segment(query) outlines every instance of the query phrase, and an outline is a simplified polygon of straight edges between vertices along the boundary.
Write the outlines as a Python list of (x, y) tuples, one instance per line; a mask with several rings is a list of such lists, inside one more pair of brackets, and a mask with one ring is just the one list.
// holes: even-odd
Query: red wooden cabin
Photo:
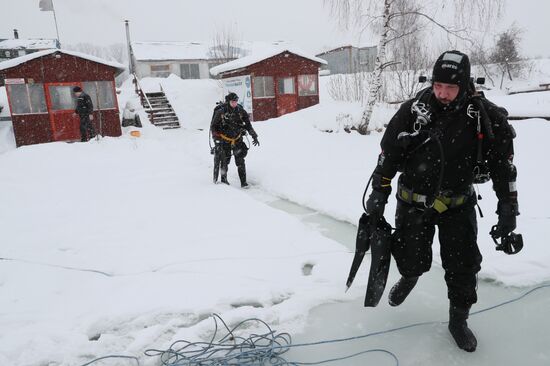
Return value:
[[(319, 103), (319, 79), (318, 74), (320, 65), (328, 63), (325, 60), (287, 49), (277, 49), (261, 54), (254, 54), (215, 67), (210, 70), (213, 75), (223, 79), (246, 76), (250, 76), (252, 87), (252, 117), (254, 121), (262, 121), (296, 111)], [(244, 96), (239, 95), (242, 101)]]
[(96, 132), (104, 136), (121, 136), (121, 131), (118, 104), (115, 89), (115, 77), (124, 71), (125, 67), (119, 64), (76, 52), (56, 49), (37, 52), (0, 63), (0, 85), (5, 84), (9, 103), (15, 138), (17, 146), (58, 141), (80, 141), (79, 117), (74, 114), (75, 98), (72, 88), (79, 85), (92, 99), (94, 106), (94, 117), (93, 121)]

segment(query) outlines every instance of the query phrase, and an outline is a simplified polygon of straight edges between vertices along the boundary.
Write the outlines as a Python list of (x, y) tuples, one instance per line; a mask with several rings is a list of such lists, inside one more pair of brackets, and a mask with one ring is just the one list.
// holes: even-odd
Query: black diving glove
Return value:
[(253, 140), (253, 145), (255, 146), (259, 146), (260, 144), (256, 135), (255, 137), (254, 135)]
[(383, 177), (379, 174), (374, 173), (372, 179), (372, 191), (366, 203), (366, 211), (367, 215), (373, 219), (378, 219), (382, 217), (384, 213), (386, 203), (387, 203), (389, 195), (391, 194), (391, 179)]
[(518, 207), (518, 203), (516, 202), (499, 201), (498, 206), (496, 213), (498, 214), (498, 221), (496, 225), (492, 229), (490, 233), (491, 237), (500, 238), (506, 236), (512, 232), (516, 229), (516, 216), (519, 215)]

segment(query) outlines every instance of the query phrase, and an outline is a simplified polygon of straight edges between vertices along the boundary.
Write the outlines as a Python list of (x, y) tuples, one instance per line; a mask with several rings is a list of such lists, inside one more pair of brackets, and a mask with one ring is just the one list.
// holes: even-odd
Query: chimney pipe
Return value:
[(12, 30), (14, 31), (14, 39), (19, 39), (19, 34), (17, 29)]
[(131, 76), (135, 71), (134, 56), (131, 42), (130, 35), (129, 21), (125, 20), (126, 35), (128, 51), (129, 65), (129, 72)]

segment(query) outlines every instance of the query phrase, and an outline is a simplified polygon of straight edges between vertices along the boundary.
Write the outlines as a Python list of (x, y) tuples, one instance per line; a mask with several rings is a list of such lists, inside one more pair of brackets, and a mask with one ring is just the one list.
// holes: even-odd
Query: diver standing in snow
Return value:
[(449, 331), (459, 347), (469, 352), (475, 351), (478, 342), (466, 322), (472, 305), (477, 301), (477, 277), (482, 259), (477, 243), (476, 198), (473, 183), (491, 177), (498, 200), (498, 222), (490, 233), (494, 239), (510, 240), (516, 225), (516, 217), (519, 213), (516, 186), (516, 169), (513, 163), (513, 140), (515, 133), (507, 120), (507, 112), (476, 94), (470, 78), (470, 65), (468, 56), (458, 51), (447, 51), (438, 58), (433, 68), (432, 86), (421, 91), (415, 98), (404, 103), (390, 121), (381, 142), (382, 152), (372, 178), (372, 192), (367, 202), (367, 216), (377, 218), (383, 216), (385, 205), (392, 189), (391, 181), (398, 171), (402, 172), (398, 180), (397, 189), (396, 232), (390, 249), (402, 277), (389, 292), (389, 304), (396, 307), (404, 301), (416, 284), (419, 277), (430, 269), (432, 258), (432, 244), (436, 225), (438, 226), (441, 256), (450, 303)]
[(216, 182), (218, 177), (217, 170), (219, 166), (221, 177), (221, 182), (229, 185), (227, 178), (227, 172), (232, 152), (235, 157), (235, 161), (242, 188), (248, 187), (246, 176), (245, 158), (248, 152), (248, 148), (242, 139), (247, 131), (252, 138), (254, 146), (259, 146), (258, 136), (252, 127), (248, 114), (243, 107), (238, 104), (238, 95), (232, 92), (225, 97), (225, 102), (216, 108), (211, 123), (210, 130), (215, 143), (214, 153), (215, 157), (214, 166), (214, 182)]

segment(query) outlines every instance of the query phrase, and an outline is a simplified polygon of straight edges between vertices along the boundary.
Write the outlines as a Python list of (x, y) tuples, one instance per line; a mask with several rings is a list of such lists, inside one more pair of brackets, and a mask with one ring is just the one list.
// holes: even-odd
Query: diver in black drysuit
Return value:
[[(470, 80), (470, 64), (467, 56), (457, 51), (450, 51), (442, 54), (434, 65), (431, 87), (421, 92), (416, 98), (403, 103), (389, 123), (381, 142), (382, 149), (373, 177), (372, 192), (367, 202), (367, 215), (380, 218), (392, 189), (390, 180), (400, 171), (397, 188), (396, 232), (391, 251), (402, 277), (392, 288), (389, 295), (390, 305), (396, 306), (402, 303), (413, 288), (421, 275), (429, 270), (432, 262), (432, 244), (436, 225), (438, 229), (441, 256), (450, 303), (449, 330), (460, 348), (473, 353), (478, 342), (466, 322), (471, 307), (477, 300), (476, 285), (482, 257), (477, 244), (476, 197), (473, 186), (479, 146), (482, 146), (482, 155), (490, 174), (498, 200), (498, 222), (492, 234), (502, 237), (512, 232), (516, 226), (516, 217), (519, 213), (516, 186), (516, 169), (513, 163), (513, 140), (515, 133), (507, 120), (507, 111), (476, 95)], [(483, 108), (491, 122), (487, 131), (478, 132), (478, 120), (468, 111)], [(430, 118), (427, 124), (419, 123), (412, 104), (419, 102), (429, 112)]]

